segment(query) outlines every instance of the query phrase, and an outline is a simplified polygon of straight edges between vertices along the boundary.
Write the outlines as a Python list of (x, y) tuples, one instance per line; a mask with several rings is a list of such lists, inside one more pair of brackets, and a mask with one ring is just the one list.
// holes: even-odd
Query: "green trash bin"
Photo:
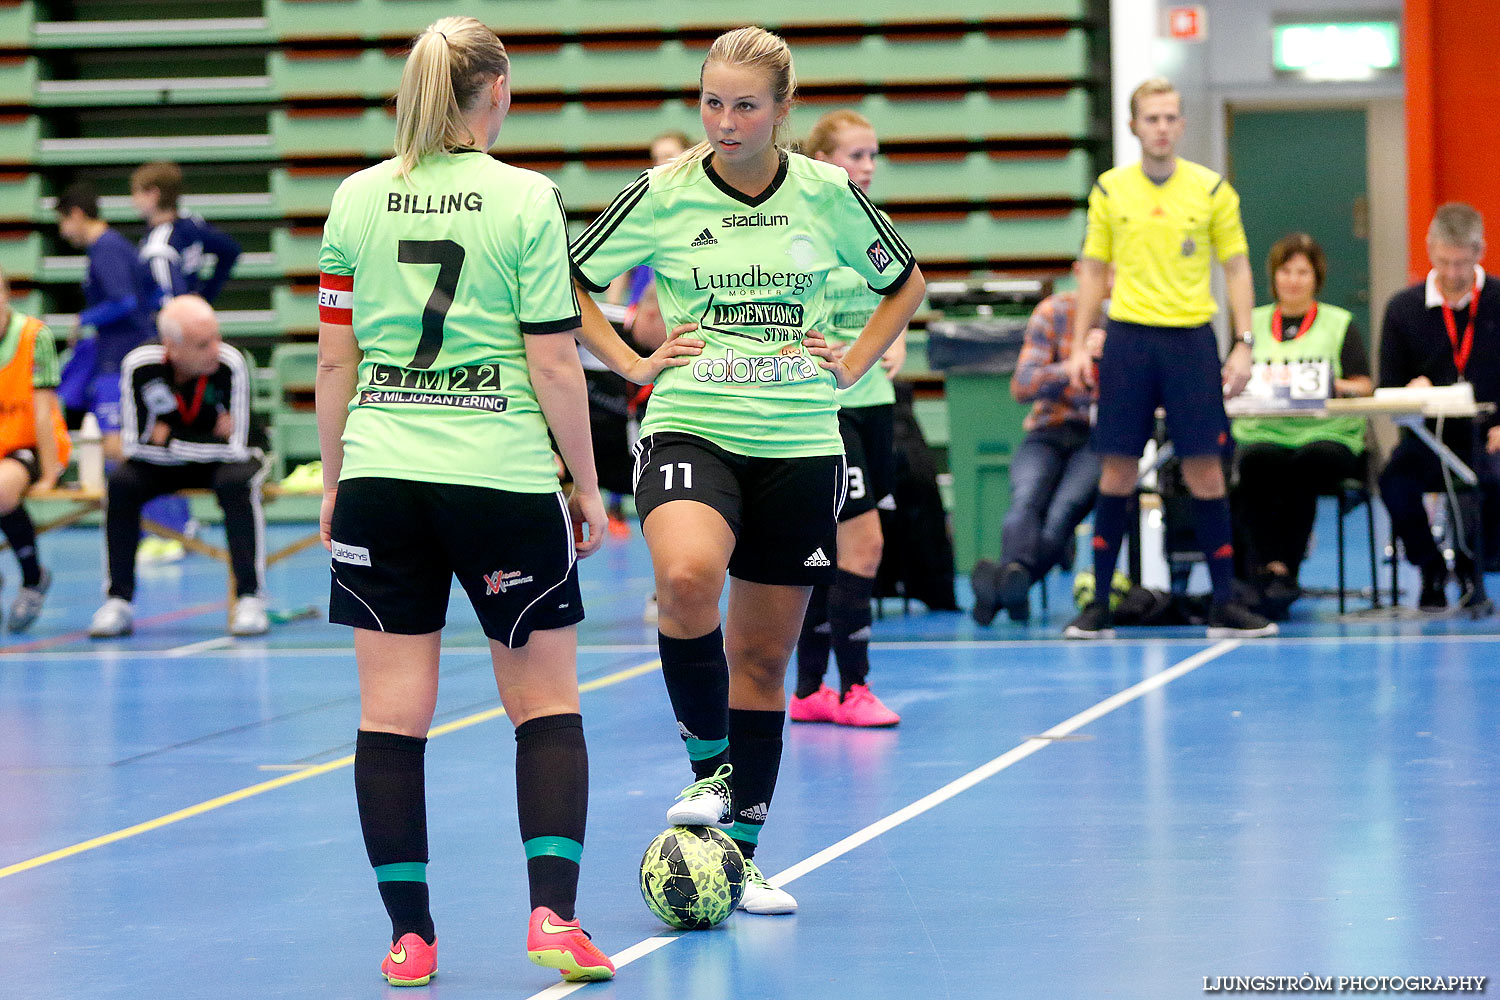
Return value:
[(1001, 528), (1010, 500), (1010, 462), (1025, 433), (1022, 425), (1031, 405), (1015, 402), (1010, 390), (1011, 373), (1006, 371), (967, 372), (958, 369), (945, 374), (944, 387), (949, 423), (948, 462), (953, 481), (952, 529), (956, 570), (967, 574), (979, 558), (998, 559), (1000, 554)]

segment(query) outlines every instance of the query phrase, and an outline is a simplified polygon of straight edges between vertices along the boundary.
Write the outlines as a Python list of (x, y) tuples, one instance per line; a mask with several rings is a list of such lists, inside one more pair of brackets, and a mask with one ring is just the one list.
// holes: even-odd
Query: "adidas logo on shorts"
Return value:
[(764, 823), (768, 815), (768, 805), (765, 803), (760, 803), (745, 809), (739, 811), (739, 816), (744, 820), (755, 823)]
[(804, 562), (804, 566), (814, 568), (827, 567), (832, 564), (820, 546)]
[(694, 248), (717, 244), (717, 240), (713, 235), (709, 229), (705, 227), (697, 237), (690, 243), (690, 248)]

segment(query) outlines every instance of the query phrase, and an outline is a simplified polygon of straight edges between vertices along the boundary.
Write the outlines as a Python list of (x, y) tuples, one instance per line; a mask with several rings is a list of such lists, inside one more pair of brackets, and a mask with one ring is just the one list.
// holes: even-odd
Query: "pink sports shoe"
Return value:
[(548, 907), (537, 907), (531, 914), (528, 935), (528, 954), (531, 961), (541, 966), (558, 970), (566, 981), (575, 982), (613, 979), (616, 970), (614, 964), (591, 940), (587, 932), (582, 930), (577, 920), (565, 921)]
[(837, 693), (824, 684), (814, 693), (804, 698), (792, 696), (788, 708), (788, 717), (795, 722), (819, 723), (824, 722), (836, 722), (839, 702)]
[(391, 946), (381, 965), (381, 971), (391, 986), (400, 987), (411, 987), (427, 985), (437, 970), (436, 949), (436, 938), (430, 946), (416, 933), (408, 932)]
[(854, 684), (837, 705), (833, 721), (840, 725), (858, 727), (889, 727), (897, 725), (900, 721), (900, 716), (882, 703), (865, 685)]

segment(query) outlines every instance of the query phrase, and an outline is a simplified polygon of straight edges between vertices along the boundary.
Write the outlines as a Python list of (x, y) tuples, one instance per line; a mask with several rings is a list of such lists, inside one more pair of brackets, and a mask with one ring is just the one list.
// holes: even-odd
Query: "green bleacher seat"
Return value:
[(275, 327), (284, 334), (299, 333), (316, 333), (318, 326), (318, 298), (316, 289), (308, 285), (305, 290), (282, 284), (272, 288), (272, 305), (276, 318)]
[[(614, 0), (606, 4), (593, 0), (470, 0), (462, 10), (497, 28), (503, 40), (510, 33), (569, 33), (618, 29), (658, 29), (666, 33), (680, 28), (735, 27), (748, 20), (744, 10), (723, 4), (710, 8), (702, 2), (647, 0)], [(374, 39), (410, 37), (438, 18), (451, 14), (455, 8), (446, 0), (266, 0), (266, 15), (277, 39), (355, 38)], [(931, 0), (921, 6), (924, 20), (972, 20), (1013, 18), (1083, 18), (1087, 0)], [(803, 0), (762, 0), (754, 6), (754, 22), (777, 26), (877, 23), (883, 11), (873, 4), (854, 14), (844, 6), (808, 4)], [(912, 20), (911, 15), (892, 19)]]
[(353, 170), (345, 168), (298, 168), (276, 167), (270, 171), (269, 180), (271, 200), (276, 211), (284, 216), (326, 215), (334, 193), (341, 182)]
[[(43, 257), (37, 279), (48, 283), (73, 284), (81, 282), (85, 273), (87, 258), (82, 254), (63, 255)], [(235, 278), (281, 279), (287, 272), (276, 252), (247, 252), (242, 254), (236, 263), (234, 274)]]
[(30, 26), (30, 47), (41, 49), (156, 47), (164, 45), (223, 45), (268, 44), (273, 41), (266, 17), (226, 17), (222, 18), (193, 18), (36, 22)]
[(41, 133), (41, 125), (39, 119), (33, 115), (0, 117), (0, 164), (16, 164), (28, 166), (36, 162)]
[(886, 157), (880, 160), (873, 189), (876, 202), (895, 202), (949, 199), (996, 200), (1051, 197), (1077, 197), (1092, 184), (1090, 157), (1083, 150), (1073, 150), (1062, 156), (969, 153), (957, 158)]
[[(42, 187), (41, 177), (33, 173), (0, 175), (0, 222), (11, 223), (30, 221), (35, 217)], [(50, 218), (41, 221), (54, 221)]]
[(129, 105), (224, 104), (266, 102), (274, 98), (269, 76), (263, 75), (238, 76), (169, 77), (72, 80), (40, 80), (35, 82), (33, 102), (38, 107), (93, 107)]
[(319, 260), (322, 238), (321, 228), (303, 227), (294, 229), (279, 228), (271, 232), (271, 245), (278, 277), (287, 276), (316, 276), (319, 272)]
[[(215, 193), (183, 195), (180, 204), (185, 210), (198, 214), (211, 221), (247, 219), (256, 220), (281, 218), (285, 214), (275, 207), (271, 193), (243, 192)], [(142, 218), (127, 195), (102, 196), (99, 200), (101, 217), (112, 223), (140, 224)], [(54, 208), (56, 197), (34, 197), (30, 207), (32, 221), (47, 224), (55, 222)], [(0, 192), (0, 220), (9, 216), (4, 215), (7, 193)], [(38, 189), (40, 179), (36, 177)]]
[(39, 232), (0, 234), (0, 266), (11, 280), (32, 278), (36, 276), (41, 269), (42, 255), (42, 239)]
[(35, 4), (31, 2), (11, 2), (0, 6), (0, 47), (12, 50), (27, 48), (30, 43), (35, 16)]
[[(132, 165), (152, 160), (166, 159), (178, 162), (198, 162), (271, 160), (277, 158), (269, 134), (225, 134), (211, 135), (163, 136), (158, 135), (105, 138), (52, 138), (33, 140), (33, 162), (49, 166), (68, 166), (98, 164)], [(4, 144), (5, 125), (0, 122), (0, 149)]]
[(942, 261), (970, 261), (982, 267), (985, 261), (1023, 262), (1030, 259), (1045, 260), (1070, 259), (1076, 255), (1082, 242), (1087, 212), (1080, 210), (1052, 215), (1010, 215), (974, 212), (953, 220), (894, 219), (897, 228), (919, 262)]
[(9, 105), (28, 104), (32, 100), (39, 73), (38, 63), (34, 56), (0, 59), (0, 102)]

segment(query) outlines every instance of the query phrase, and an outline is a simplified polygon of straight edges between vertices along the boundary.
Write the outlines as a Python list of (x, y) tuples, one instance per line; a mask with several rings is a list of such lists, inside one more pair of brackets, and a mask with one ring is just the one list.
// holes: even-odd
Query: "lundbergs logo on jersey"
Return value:
[(690, 248), (697, 248), (705, 246), (717, 244), (718, 241), (706, 226), (690, 244)]

